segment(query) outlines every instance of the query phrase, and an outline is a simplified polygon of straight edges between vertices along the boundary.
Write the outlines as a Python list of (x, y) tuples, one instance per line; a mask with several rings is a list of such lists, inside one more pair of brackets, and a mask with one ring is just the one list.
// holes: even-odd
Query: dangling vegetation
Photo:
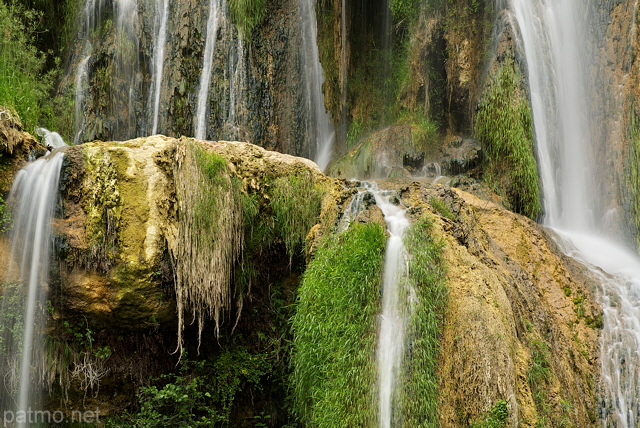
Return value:
[(413, 307), (413, 314), (407, 330), (408, 345), (404, 359), (405, 363), (402, 375), (402, 393), (400, 394), (401, 410), (398, 414), (398, 418), (403, 418), (402, 426), (413, 427), (431, 427), (439, 425), (438, 410), (438, 388), (437, 369), (440, 339), (444, 321), (444, 311), (447, 299), (447, 292), (444, 260), (442, 251), (444, 243), (440, 240), (435, 239), (432, 233), (432, 222), (427, 218), (421, 218), (406, 231), (403, 239), (408, 255), (409, 283), (416, 297)]
[(266, 0), (229, 0), (229, 8), (232, 20), (244, 38), (250, 40), (253, 31), (262, 21), (266, 15)]
[(182, 336), (186, 314), (192, 314), (198, 325), (199, 340), (201, 335), (205, 319), (210, 318), (214, 320), (218, 332), (223, 313), (231, 306), (231, 296), (230, 285), (233, 266), (243, 247), (244, 229), (241, 182), (231, 176), (226, 160), (215, 153), (207, 152), (192, 142), (178, 146), (178, 160), (175, 172), (177, 197), (179, 202), (179, 224), (177, 246), (173, 255), (176, 274), (176, 294), (178, 314), (178, 347), (182, 351), (183, 340)]
[(349, 426), (355, 427), (374, 426), (377, 421), (375, 407), (375, 365), (376, 317), (379, 312), (381, 272), (386, 241), (383, 228), (376, 224), (353, 224), (347, 231), (327, 238), (317, 251), (306, 272), (299, 290), (297, 310), (292, 319), (293, 341), (291, 382), (294, 399), (294, 412), (304, 426), (328, 427)]
[(290, 259), (299, 252), (309, 231), (317, 222), (320, 214), (322, 193), (320, 189), (314, 184), (312, 175), (308, 170), (302, 173), (275, 178), (272, 185), (270, 205), (273, 210), (274, 218), (274, 225), (285, 245)]
[(475, 121), (475, 136), (483, 146), (486, 159), (485, 180), (494, 187), (495, 191), (503, 196), (513, 210), (534, 219), (541, 213), (540, 188), (536, 160), (534, 156), (534, 144), (532, 114), (526, 95), (521, 86), (521, 77), (513, 58), (509, 57), (498, 70), (480, 104)]

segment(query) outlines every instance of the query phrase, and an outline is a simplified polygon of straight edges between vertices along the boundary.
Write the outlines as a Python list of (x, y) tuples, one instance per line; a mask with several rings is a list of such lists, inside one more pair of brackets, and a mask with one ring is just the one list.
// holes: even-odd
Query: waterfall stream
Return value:
[(379, 427), (388, 428), (392, 426), (394, 411), (394, 395), (398, 382), (404, 351), (405, 332), (409, 314), (406, 308), (406, 302), (403, 302), (403, 287), (409, 286), (407, 280), (408, 269), (406, 255), (406, 250), (403, 243), (403, 233), (410, 224), (403, 208), (390, 202), (389, 196), (375, 185), (371, 185), (370, 190), (375, 197), (377, 205), (383, 213), (389, 234), (385, 255), (382, 296), (382, 312), (380, 316), (380, 322), (377, 355), (379, 390)]
[(203, 139), (207, 139), (207, 106), (209, 99), (209, 92), (212, 69), (217, 37), (221, 22), (220, 22), (223, 17), (225, 5), (223, 0), (211, 0), (209, 4), (209, 16), (207, 22), (205, 48), (197, 101), (195, 133), (196, 138)]
[(311, 0), (301, 0), (300, 4), (302, 41), (301, 54), (303, 65), (301, 70), (303, 74), (302, 79), (305, 83), (305, 99), (307, 104), (306, 108), (309, 113), (307, 128), (307, 135), (309, 140), (317, 142), (313, 158), (322, 171), (326, 170), (332, 155), (335, 135), (331, 119), (325, 107), (322, 86), (324, 82), (324, 73), (319, 58), (319, 52), (317, 42), (317, 24), (315, 10), (315, 2)]
[(588, 80), (587, 71), (595, 67), (595, 55), (591, 52), (587, 27), (589, 6), (578, 0), (511, 0), (511, 10), (520, 32), (527, 62), (540, 173), (542, 181), (545, 216), (543, 223), (555, 231), (565, 252), (591, 267), (594, 276), (600, 280), (599, 298), (604, 311), (601, 350), (602, 377), (601, 384), (601, 408), (599, 412), (605, 426), (636, 427), (640, 421), (640, 401), (638, 373), (640, 366), (640, 259), (623, 244), (610, 239), (612, 232), (606, 229), (606, 215), (601, 214), (604, 204), (593, 189), (596, 166), (591, 157), (595, 145), (590, 132), (590, 108), (597, 97)]
[(162, 86), (162, 80), (164, 72), (164, 56), (167, 38), (167, 26), (169, 11), (169, 0), (156, 0), (155, 9), (156, 10), (154, 24), (154, 40), (152, 66), (152, 86), (150, 92), (150, 105), (153, 105), (152, 124), (151, 135), (155, 135), (158, 131), (160, 103), (161, 90)]
[(44, 137), (47, 145), (53, 148), (53, 152), (28, 164), (16, 175), (9, 199), (15, 203), (13, 219), (11, 258), (15, 263), (7, 273), (6, 282), (13, 285), (5, 288), (0, 309), (0, 353), (4, 354), (0, 363), (6, 393), (0, 394), (0, 407), (7, 410), (27, 412), (31, 409), (39, 409), (40, 393), (45, 371), (44, 338), (45, 304), (48, 284), (49, 256), (52, 243), (50, 224), (57, 201), (59, 178), (64, 154), (56, 148), (66, 146), (59, 135), (45, 130), (39, 130)]

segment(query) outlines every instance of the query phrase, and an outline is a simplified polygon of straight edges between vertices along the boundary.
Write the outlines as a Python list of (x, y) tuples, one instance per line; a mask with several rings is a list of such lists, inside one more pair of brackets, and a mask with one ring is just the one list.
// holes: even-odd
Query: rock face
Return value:
[[(381, 187), (397, 188), (402, 202), (414, 216), (427, 215), (434, 219), (434, 232), (445, 244), (449, 300), (442, 337), (439, 367), (441, 425), (458, 426), (475, 421), (500, 400), (508, 402), (510, 425), (534, 426), (544, 418), (553, 423), (567, 420), (580, 427), (595, 424), (595, 390), (598, 368), (598, 310), (593, 301), (594, 286), (581, 267), (560, 254), (548, 233), (531, 221), (464, 192), (441, 186), (431, 186), (403, 178), (380, 183)], [(193, 139), (178, 140), (159, 136), (119, 143), (90, 143), (68, 149), (63, 176), (63, 217), (55, 221), (62, 264), (58, 284), (66, 315), (83, 315), (105, 328), (137, 332), (158, 324), (169, 333), (175, 328), (175, 304), (171, 289), (173, 281), (168, 253), (176, 243), (177, 212), (171, 166), (179, 149)], [(250, 144), (234, 142), (195, 142), (227, 159), (233, 174), (242, 180), (243, 188), (261, 193), (269, 186), (269, 178), (306, 171), (327, 189), (321, 222), (309, 236), (316, 241), (336, 227), (353, 191), (340, 186), (338, 182), (324, 177), (312, 162), (264, 150)], [(371, 221), (382, 222), (379, 212), (370, 207)], [(434, 200), (445, 204), (451, 213), (442, 214)], [(539, 366), (543, 374), (535, 378)]]

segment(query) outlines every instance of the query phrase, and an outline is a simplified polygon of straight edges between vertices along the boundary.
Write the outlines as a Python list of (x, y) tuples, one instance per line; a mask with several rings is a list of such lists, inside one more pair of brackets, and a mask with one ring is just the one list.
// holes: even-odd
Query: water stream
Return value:
[(595, 190), (594, 180), (597, 175), (597, 166), (592, 157), (596, 143), (592, 138), (590, 109), (597, 98), (586, 72), (596, 66), (588, 35), (589, 4), (579, 0), (511, 0), (511, 11), (519, 29), (526, 56), (545, 212), (543, 223), (556, 231), (563, 249), (569, 254), (591, 267), (595, 277), (600, 279), (599, 299), (604, 311), (601, 350), (602, 377), (600, 414), (604, 426), (635, 427), (640, 423), (640, 400), (638, 374), (640, 367), (640, 258), (622, 243), (614, 241), (602, 207), (607, 206)]
[(28, 164), (16, 176), (9, 199), (15, 206), (13, 219), (11, 259), (14, 263), (10, 267), (5, 280), (10, 286), (5, 287), (0, 310), (0, 353), (4, 354), (0, 360), (0, 366), (2, 370), (4, 393), (0, 394), (0, 407), (4, 410), (24, 412), (41, 408), (39, 402), (45, 371), (44, 340), (45, 302), (47, 294), (50, 250), (52, 245), (50, 224), (57, 201), (59, 178), (64, 155), (58, 148), (66, 145), (58, 135), (45, 130), (39, 130), (45, 139), (45, 144), (53, 148), (53, 152)]
[(210, 0), (209, 7), (209, 14), (207, 22), (205, 48), (197, 101), (197, 105), (195, 131), (196, 138), (203, 139), (207, 139), (207, 107), (209, 99), (209, 93), (212, 69), (217, 37), (225, 7), (224, 0)]
[(320, 62), (317, 41), (317, 25), (315, 9), (315, 2), (311, 0), (301, 0), (300, 6), (301, 20), (300, 18), (302, 38), (301, 53), (303, 64), (301, 70), (302, 74), (301, 78), (305, 83), (305, 97), (308, 114), (307, 137), (310, 141), (316, 141), (315, 153), (312, 154), (314, 160), (321, 170), (325, 171), (332, 157), (335, 134), (331, 119), (325, 107), (322, 86), (324, 82), (324, 72)]
[(169, 0), (156, 0), (155, 5), (154, 34), (154, 40), (152, 64), (152, 83), (150, 93), (151, 100), (149, 104), (153, 106), (151, 135), (157, 134), (159, 123), (160, 103), (162, 84), (162, 80), (164, 72), (165, 49), (167, 40), (167, 33), (169, 9)]

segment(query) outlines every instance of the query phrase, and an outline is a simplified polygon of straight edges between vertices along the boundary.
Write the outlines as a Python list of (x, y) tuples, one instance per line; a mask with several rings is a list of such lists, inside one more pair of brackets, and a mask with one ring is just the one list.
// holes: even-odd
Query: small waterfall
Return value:
[(151, 135), (157, 134), (158, 130), (160, 103), (163, 73), (164, 75), (164, 60), (167, 37), (167, 33), (169, 9), (169, 0), (156, 0), (155, 4), (154, 39), (152, 66), (152, 80), (150, 94), (150, 103), (153, 107)]
[(226, 5), (223, 0), (210, 0), (209, 7), (209, 16), (207, 22), (205, 48), (197, 102), (195, 133), (196, 138), (203, 139), (207, 139), (207, 107), (209, 99), (209, 95), (210, 83), (217, 37), (221, 22), (224, 17), (224, 9)]
[(602, 379), (601, 384), (601, 407), (599, 411), (604, 426), (637, 427), (640, 422), (640, 382), (638, 378), (640, 367), (640, 259), (623, 244), (612, 240), (607, 225), (606, 203), (598, 199), (594, 178), (599, 176), (596, 163), (591, 159), (595, 144), (592, 137), (589, 111), (596, 96), (585, 73), (593, 68), (595, 55), (589, 51), (588, 21), (590, 4), (577, 0), (511, 0), (511, 10), (519, 29), (528, 66), (528, 73), (545, 212), (544, 223), (556, 231), (566, 252), (591, 267), (595, 277), (600, 279), (599, 299), (604, 311), (601, 350)]
[(325, 171), (332, 157), (335, 134), (330, 116), (325, 107), (322, 87), (324, 80), (324, 73), (319, 60), (319, 54), (317, 42), (317, 24), (315, 10), (315, 2), (311, 0), (300, 0), (302, 42), (301, 51), (303, 75), (302, 79), (305, 83), (305, 93), (306, 107), (309, 112), (307, 130), (308, 139), (316, 142), (314, 160), (321, 170)]
[[(76, 130), (74, 140), (74, 144), (80, 144), (80, 138), (85, 129), (85, 122), (84, 111), (86, 99), (86, 95), (88, 91), (88, 74), (89, 60), (91, 59), (91, 55), (87, 55), (81, 62), (76, 73), (75, 90), (75, 118)], [(88, 51), (91, 51), (91, 45), (89, 42)]]
[(375, 197), (377, 205), (383, 212), (390, 236), (387, 242), (384, 267), (384, 273), (382, 297), (382, 313), (380, 319), (380, 329), (377, 353), (377, 359), (379, 374), (379, 417), (380, 427), (387, 428), (392, 426), (394, 407), (394, 393), (397, 385), (404, 352), (404, 345), (406, 326), (408, 322), (403, 295), (408, 294), (402, 290), (409, 285), (407, 281), (408, 269), (405, 248), (403, 242), (403, 233), (410, 224), (404, 209), (390, 202), (388, 196), (379, 190), (376, 185), (370, 188)]
[(4, 410), (27, 412), (31, 409), (40, 409), (40, 393), (46, 371), (43, 339), (45, 306), (48, 284), (49, 256), (52, 243), (50, 224), (57, 201), (58, 183), (64, 154), (55, 149), (65, 145), (59, 135), (45, 130), (39, 130), (48, 146), (54, 148), (53, 152), (44, 157), (30, 163), (17, 174), (9, 199), (14, 205), (11, 258), (15, 263), (8, 271), (2, 297), (2, 306), (0, 314), (0, 366), (2, 370), (4, 391), (0, 396), (0, 406)]

